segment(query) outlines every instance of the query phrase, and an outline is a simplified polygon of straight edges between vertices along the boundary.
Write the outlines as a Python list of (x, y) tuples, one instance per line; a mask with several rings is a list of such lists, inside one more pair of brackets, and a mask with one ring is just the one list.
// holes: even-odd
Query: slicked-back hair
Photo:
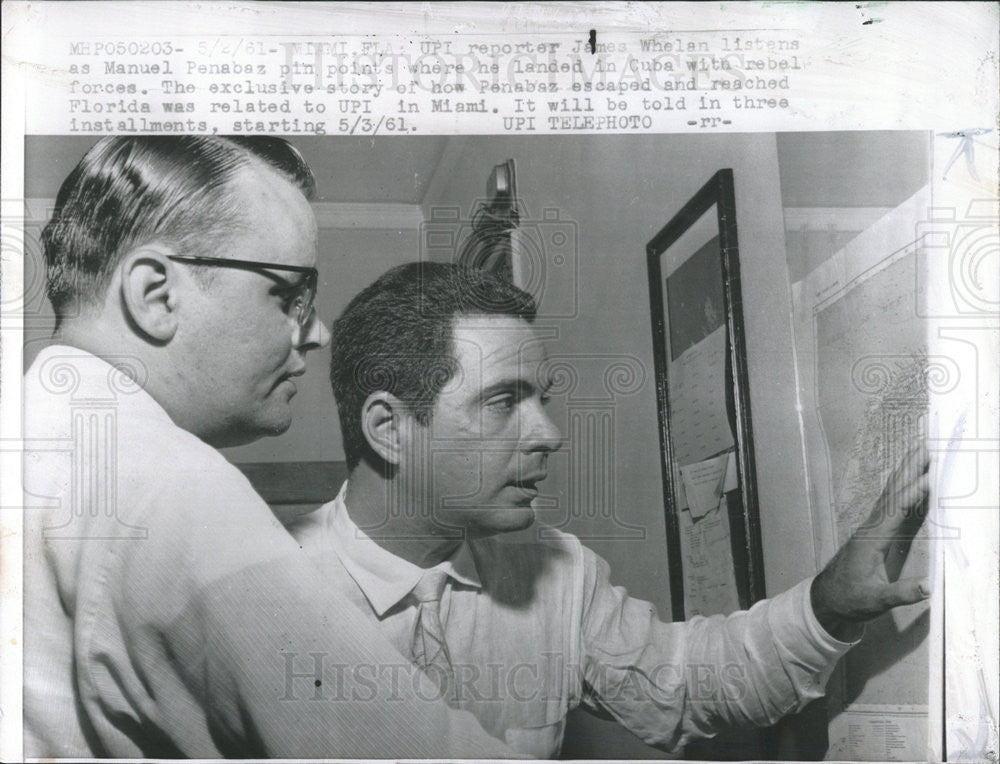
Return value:
[(232, 235), (248, 222), (229, 186), (240, 170), (259, 161), (300, 189), (308, 200), (315, 195), (315, 177), (296, 149), (282, 139), (267, 137), (191, 136), (121, 136), (101, 139), (83, 158), (60, 187), (53, 216), (42, 232), (47, 278), (47, 292), (59, 322), (73, 309), (102, 302), (115, 268), (132, 248), (154, 242), (167, 244), (186, 254), (216, 256), (223, 238)]
[(354, 469), (364, 455), (373, 456), (360, 424), (364, 401), (374, 392), (385, 391), (401, 399), (421, 425), (429, 422), (436, 397), (458, 370), (452, 334), (456, 318), (462, 316), (507, 315), (533, 323), (537, 309), (533, 297), (501, 277), (488, 272), (448, 264), (424, 262), (402, 265), (391, 269), (357, 295), (332, 326), (331, 382), (337, 404), (348, 470)]

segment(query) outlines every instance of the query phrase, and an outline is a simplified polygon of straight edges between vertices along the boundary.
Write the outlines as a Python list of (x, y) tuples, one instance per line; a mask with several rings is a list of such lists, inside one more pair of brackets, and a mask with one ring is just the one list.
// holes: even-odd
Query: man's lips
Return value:
[(305, 373), (306, 369), (304, 367), (281, 376), (277, 382), (276, 387), (285, 383), (290, 387), (291, 393), (294, 395), (297, 391), (297, 387), (294, 382), (293, 378), (301, 376)]
[(508, 484), (523, 491), (538, 494), (537, 484), (546, 478), (546, 473), (539, 473), (529, 476), (520, 478)]

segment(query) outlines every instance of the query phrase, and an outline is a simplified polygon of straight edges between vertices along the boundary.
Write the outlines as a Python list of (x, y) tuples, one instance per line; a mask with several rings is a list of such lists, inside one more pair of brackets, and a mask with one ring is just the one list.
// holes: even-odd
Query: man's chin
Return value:
[(279, 436), (285, 433), (290, 429), (292, 422), (291, 416), (286, 416), (263, 421), (256, 421), (232, 427), (223, 432), (214, 435), (205, 441), (217, 448), (226, 448), (247, 445), (263, 438)]
[(283, 435), (290, 429), (292, 422), (290, 415), (289, 417), (273, 423), (268, 426), (263, 428), (258, 437), (271, 437)]
[(468, 529), (471, 536), (481, 537), (514, 532), (526, 529), (532, 526), (536, 519), (535, 511), (530, 505), (519, 506), (497, 511), (470, 523)]
[(534, 509), (530, 505), (524, 509), (523, 516), (519, 518), (515, 518), (517, 521), (511, 530), (522, 530), (530, 527), (536, 522), (536, 514)]

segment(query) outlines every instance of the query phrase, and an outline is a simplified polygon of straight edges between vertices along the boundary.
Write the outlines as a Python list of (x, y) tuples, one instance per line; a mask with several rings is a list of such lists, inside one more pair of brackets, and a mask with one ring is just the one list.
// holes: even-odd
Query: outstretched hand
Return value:
[(890, 476), (884, 489), (871, 514), (813, 581), (811, 589), (811, 601), (816, 617), (829, 634), (843, 640), (855, 638), (859, 623), (872, 619), (897, 606), (915, 603), (927, 598), (930, 591), (928, 581), (922, 578), (897, 579), (914, 537), (926, 516), (929, 486), (929, 459), (926, 446), (922, 444), (908, 452)]

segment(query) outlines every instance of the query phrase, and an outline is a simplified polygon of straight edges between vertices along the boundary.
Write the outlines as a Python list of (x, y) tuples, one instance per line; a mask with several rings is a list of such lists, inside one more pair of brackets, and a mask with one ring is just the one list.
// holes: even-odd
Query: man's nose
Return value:
[(306, 324), (297, 328), (298, 338), (297, 348), (304, 353), (310, 350), (325, 347), (329, 345), (331, 338), (330, 330), (314, 308)]
[(528, 451), (542, 451), (550, 453), (558, 450), (563, 444), (562, 434), (558, 427), (552, 420), (546, 408), (540, 402), (534, 404), (522, 421), (522, 439)]

